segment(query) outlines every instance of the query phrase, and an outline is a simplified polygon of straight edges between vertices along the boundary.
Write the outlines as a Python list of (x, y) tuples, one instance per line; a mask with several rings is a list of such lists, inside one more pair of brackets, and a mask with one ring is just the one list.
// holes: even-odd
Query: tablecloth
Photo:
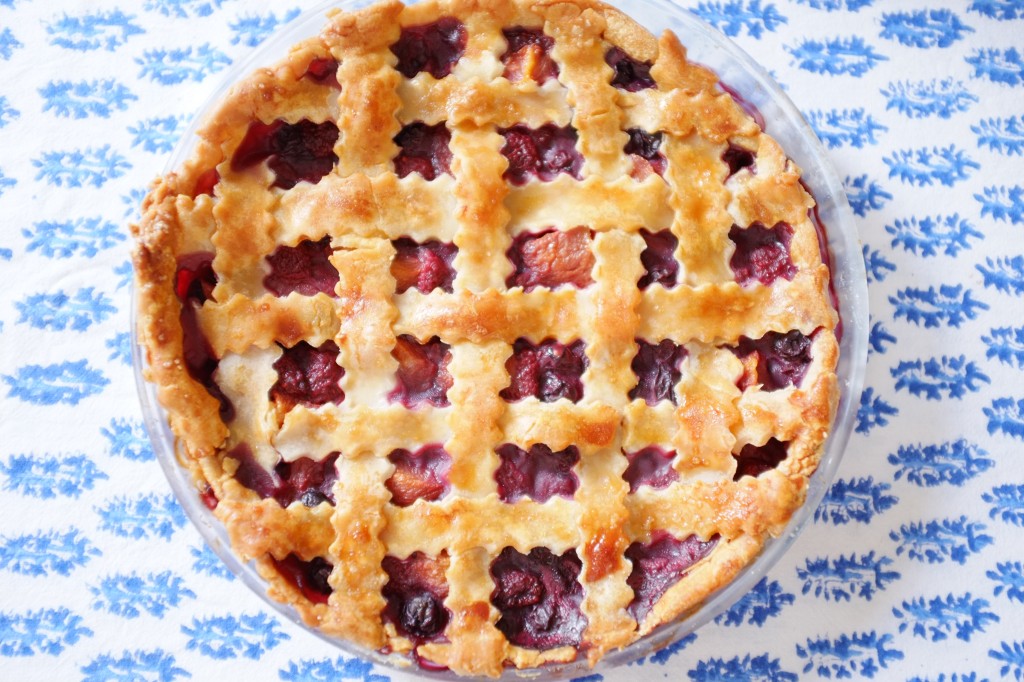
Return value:
[[(870, 355), (854, 433), (837, 477), (801, 538), (756, 587), (714, 622), (637, 665), (594, 675), (594, 679), (782, 680), (867, 679), (960, 682), (1024, 678), (1024, 129), (1024, 3), (1020, 0), (708, 0), (685, 5), (739, 43), (781, 83), (827, 146), (856, 214), (868, 274), (871, 310)], [(149, 181), (161, 170), (176, 139), (225, 70), (314, 1), (212, 0), (0, 0), (0, 467), (0, 678), (12, 680), (399, 680), (413, 677), (352, 658), (284, 619), (224, 570), (176, 504), (144, 433), (130, 359), (130, 223)]]

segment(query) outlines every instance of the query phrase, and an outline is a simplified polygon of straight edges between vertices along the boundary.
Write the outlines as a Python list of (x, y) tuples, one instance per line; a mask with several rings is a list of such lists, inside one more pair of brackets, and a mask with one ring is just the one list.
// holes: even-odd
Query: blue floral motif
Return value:
[(167, 571), (160, 573), (140, 576), (135, 573), (106, 576), (97, 586), (90, 586), (90, 591), (94, 596), (92, 606), (93, 610), (102, 610), (129, 619), (138, 618), (143, 611), (157, 618), (162, 618), (168, 610), (177, 606), (185, 599), (195, 599), (196, 595), (184, 585), (184, 579)]
[(725, 626), (739, 626), (745, 623), (761, 627), (770, 618), (778, 615), (786, 605), (792, 604), (795, 599), (794, 595), (785, 591), (778, 581), (769, 582), (767, 578), (762, 578), (755, 586), (729, 609), (716, 617), (715, 622)]
[(111, 79), (83, 81), (75, 83), (68, 81), (51, 81), (38, 91), (44, 100), (43, 112), (52, 111), (57, 116), (79, 119), (94, 116), (109, 118), (113, 112), (127, 110), (129, 102), (139, 99), (126, 86)]
[(10, 28), (4, 28), (0, 33), (0, 60), (9, 60), (13, 54), (14, 50), (23, 47), (22, 43), (16, 39)]
[(990, 504), (989, 518), (998, 519), (1019, 527), (1024, 526), (1024, 484), (1017, 485), (1011, 484), (1004, 484), (995, 487), (989, 492), (983, 494), (981, 499)]
[(797, 576), (803, 581), (802, 594), (811, 593), (828, 601), (849, 601), (854, 596), (870, 601), (877, 591), (884, 590), (891, 582), (900, 578), (900, 573), (885, 568), (894, 562), (890, 558), (883, 556), (875, 557), (875, 551), (859, 556), (852, 553), (848, 556), (841, 555), (833, 560), (826, 557), (815, 559), (807, 559), (803, 568), (797, 568)]
[(993, 187), (984, 188), (982, 194), (973, 196), (982, 204), (981, 216), (991, 215), (994, 220), (1007, 221), (1013, 224), (1024, 224), (1024, 186), (1004, 187)]
[(1015, 400), (1011, 397), (1004, 397), (993, 400), (990, 407), (983, 408), (983, 412), (988, 418), (987, 430), (990, 435), (999, 432), (1024, 440), (1024, 399)]
[[(954, 673), (947, 677), (946, 673), (941, 673), (935, 678), (934, 682), (989, 682), (986, 680), (979, 680), (976, 673), (972, 673), (962, 674)], [(932, 682), (934, 681), (916, 676), (909, 679), (907, 682)]]
[(164, 16), (178, 18), (201, 17), (209, 16), (223, 4), (224, 0), (146, 0), (143, 8), (148, 11), (158, 12)]
[(42, 366), (38, 365), (28, 365), (19, 367), (15, 375), (0, 375), (4, 382), (10, 386), (8, 396), (30, 403), (41, 405), (52, 405), (60, 403), (70, 405), (76, 405), (84, 399), (101, 392), (110, 382), (102, 372), (89, 366), (86, 359)]
[(134, 275), (134, 271), (132, 266), (131, 261), (126, 260), (114, 268), (113, 273), (119, 277), (116, 289), (117, 291), (131, 284)]
[(143, 29), (132, 21), (136, 17), (124, 14), (119, 8), (111, 11), (97, 11), (73, 17), (66, 14), (46, 26), (46, 33), (51, 36), (50, 41), (52, 45), (78, 51), (89, 51), (104, 49), (111, 52), (127, 42), (130, 37), (146, 33)]
[(879, 426), (883, 427), (888, 425), (890, 418), (899, 414), (899, 409), (890, 404), (880, 396), (876, 396), (873, 388), (867, 387), (862, 393), (857, 413), (855, 432), (867, 434), (874, 428)]
[(194, 547), (190, 549), (191, 554), (194, 558), (192, 568), (195, 572), (220, 578), (230, 581), (234, 580), (234, 576), (220, 558), (206, 545), (199, 547)]
[(115, 456), (141, 462), (152, 461), (155, 457), (149, 440), (141, 421), (122, 418), (112, 418), (109, 427), (101, 427), (101, 433), (110, 442), (110, 453)]
[(1024, 369), (1024, 326), (1015, 328), (1006, 327), (990, 329), (991, 336), (981, 336), (982, 341), (988, 346), (985, 358), (996, 358), (1001, 362), (1011, 366), (1015, 364), (1017, 368)]
[(833, 149), (848, 145), (858, 149), (868, 144), (877, 144), (876, 133), (887, 131), (888, 127), (878, 122), (862, 108), (847, 110), (811, 111), (807, 113), (807, 119), (817, 135), (826, 146)]
[(890, 662), (903, 659), (904, 655), (902, 651), (890, 647), (893, 637), (888, 634), (880, 635), (874, 631), (844, 635), (834, 639), (823, 638), (807, 640), (806, 646), (797, 645), (797, 656), (808, 661), (801, 672), (808, 673), (813, 671), (821, 678), (847, 678), (857, 674), (864, 677), (873, 678), (880, 668), (887, 668)]
[(894, 307), (894, 319), (905, 318), (908, 322), (919, 325), (923, 324), (925, 328), (939, 327), (943, 323), (948, 326), (958, 328), (966, 320), (974, 320), (978, 315), (979, 311), (988, 310), (989, 306), (983, 302), (973, 299), (971, 291), (960, 285), (941, 285), (937, 290), (932, 286), (926, 290), (910, 287), (897, 291), (897, 295), (888, 299)]
[(97, 548), (74, 527), (63, 533), (54, 530), (44, 531), (9, 538), (0, 536), (0, 568), (19, 574), (37, 577), (54, 574), (66, 576), (73, 570), (87, 564), (93, 557), (101, 555), (101, 551)]
[(11, 455), (6, 463), (0, 461), (0, 472), (6, 476), (5, 489), (41, 499), (52, 499), (58, 497), (78, 498), (84, 491), (93, 489), (96, 481), (108, 479), (107, 475), (98, 468), (93, 461), (83, 454), (61, 458), (34, 454)]
[(934, 183), (951, 186), (970, 177), (971, 172), (980, 168), (979, 164), (953, 145), (945, 148), (939, 147), (897, 150), (882, 160), (890, 167), (889, 178), (897, 177), (904, 183), (920, 186), (930, 186)]
[(297, 8), (288, 11), (279, 19), (275, 13), (271, 12), (261, 16), (257, 15), (245, 15), (239, 17), (228, 26), (234, 34), (230, 44), (240, 44), (250, 47), (256, 47), (261, 43), (280, 26), (293, 20), (301, 13)]
[(152, 538), (170, 539), (176, 530), (182, 528), (186, 522), (184, 512), (171, 495), (160, 496), (150, 493), (131, 498), (119, 497), (111, 501), (104, 507), (95, 509), (101, 519), (100, 528), (119, 536), (137, 540)]
[(865, 7), (870, 7), (875, 0), (795, 0), (800, 4), (806, 5), (813, 9), (822, 9), (831, 12), (845, 9), (852, 12), (856, 12)]
[(855, 177), (846, 176), (843, 183), (848, 200), (855, 214), (861, 217), (866, 216), (869, 211), (882, 209), (888, 201), (892, 200), (893, 195), (885, 191), (877, 181), (869, 179), (868, 175), (863, 175)]
[(0, 196), (3, 196), (5, 190), (14, 186), (17, 184), (17, 181), (13, 178), (6, 177), (0, 168)]
[(33, 294), (14, 304), (20, 313), (19, 323), (27, 323), (34, 328), (61, 331), (69, 328), (76, 331), (86, 331), (94, 324), (101, 322), (118, 311), (104, 293), (94, 292), (94, 287), (82, 288), (72, 296), (61, 290), (51, 294), (45, 293)]
[(993, 82), (1016, 86), (1024, 84), (1024, 56), (1015, 47), (1002, 50), (995, 48), (977, 49), (973, 55), (965, 58), (966, 62), (974, 68), (973, 77), (978, 79), (985, 78)]
[(132, 167), (125, 157), (114, 151), (108, 143), (102, 147), (60, 151), (44, 152), (41, 157), (32, 160), (32, 164), (38, 169), (35, 180), (44, 180), (50, 185), (58, 187), (79, 187), (90, 185), (97, 188), (101, 187), (109, 181), (120, 177)]
[(115, 223), (104, 221), (99, 217), (88, 217), (62, 222), (54, 222), (46, 221), (35, 223), (32, 229), (23, 229), (22, 234), (29, 242), (27, 248), (29, 252), (37, 251), (46, 258), (68, 258), (74, 256), (93, 257), (103, 250), (109, 249), (125, 241), (126, 237)]
[(162, 85), (175, 85), (188, 80), (200, 82), (210, 75), (220, 71), (231, 64), (231, 59), (221, 51), (207, 44), (194, 47), (168, 50), (158, 49), (144, 51), (143, 57), (134, 60), (141, 65), (140, 78), (147, 77), (151, 80)]
[[(139, 209), (147, 193), (146, 188), (132, 188), (128, 194), (121, 196), (122, 203), (126, 205), (123, 217), (128, 218), (132, 221), (137, 221), (141, 216)], [(154, 145), (162, 145), (163, 141), (159, 143), (154, 143)], [(129, 131), (134, 132), (134, 129), (129, 128)], [(144, 146), (147, 142), (141, 142)], [(131, 266), (129, 262), (128, 266), (129, 270)], [(133, 142), (133, 147), (137, 143)]]
[(792, 48), (786, 48), (794, 58), (794, 63), (801, 69), (813, 73), (833, 75), (849, 75), (855, 77), (861, 77), (881, 62), (889, 58), (879, 54), (860, 37), (855, 36), (847, 38), (830, 38), (823, 42), (812, 39), (805, 39)]
[(942, 641), (955, 632), (956, 638), (969, 642), (972, 635), (978, 632), (984, 632), (986, 624), (999, 621), (1000, 617), (988, 609), (990, 603), (986, 600), (972, 597), (970, 592), (956, 596), (950, 593), (944, 598), (938, 596), (928, 599), (922, 597), (903, 601), (900, 608), (893, 608), (893, 615), (900, 619), (899, 633), (910, 629), (913, 635), (932, 641)]
[(881, 37), (897, 41), (903, 45), (922, 48), (945, 48), (962, 39), (966, 33), (973, 33), (974, 29), (963, 23), (957, 15), (947, 9), (933, 9), (910, 12), (883, 13), (882, 18), (882, 28)]
[(1024, 155), (1024, 118), (1016, 116), (1005, 118), (990, 118), (981, 120), (977, 125), (971, 126), (971, 130), (978, 136), (978, 147), (986, 146), (991, 150), (1011, 156), (1016, 155)]
[(1002, 21), (1024, 18), (1024, 0), (973, 0), (968, 8), (968, 11), (975, 12), (990, 18)]
[(748, 654), (741, 659), (737, 656), (727, 661), (719, 658), (712, 658), (705, 661), (700, 661), (694, 669), (690, 671), (688, 677), (694, 682), (725, 682), (729, 681), (760, 682), (795, 682), (799, 679), (796, 674), (783, 670), (779, 659), (770, 659), (767, 654), (752, 657)]
[(954, 114), (965, 111), (974, 103), (978, 102), (978, 97), (968, 91), (962, 82), (948, 79), (914, 82), (908, 81), (892, 82), (881, 92), (887, 99), (886, 110), (894, 109), (912, 119), (937, 116), (946, 120)]
[(1000, 667), (1000, 675), (1005, 678), (1011, 674), (1017, 681), (1024, 680), (1024, 641), (1019, 641), (1011, 643), (1003, 641), (999, 649), (991, 649), (988, 653), (989, 657), (1004, 664)]
[(93, 636), (93, 631), (82, 624), (82, 618), (66, 608), (52, 608), (27, 612), (23, 614), (0, 612), (0, 655), (7, 657), (45, 655), (57, 656), (69, 646), (76, 644), (81, 638)]
[(983, 275), (984, 286), (994, 288), (998, 291), (1019, 296), (1024, 294), (1024, 256), (1016, 256), (1012, 257), (1004, 257), (996, 259), (986, 258), (985, 265), (976, 265), (976, 269)]
[(191, 673), (177, 666), (177, 662), (174, 656), (158, 648), (152, 651), (137, 650), (132, 652), (126, 651), (117, 659), (111, 654), (101, 654), (87, 664), (81, 667), (81, 671), (85, 676), (81, 682), (172, 682), (180, 677), (191, 678)]
[(897, 391), (906, 388), (912, 395), (930, 400), (941, 400), (944, 392), (947, 398), (962, 399), (967, 393), (980, 391), (982, 383), (991, 383), (990, 378), (982, 372), (973, 361), (967, 362), (965, 355), (954, 357), (943, 356), (926, 360), (903, 361), (889, 371), (896, 380), (895, 387)]
[(944, 562), (948, 560), (963, 565), (969, 557), (995, 542), (993, 538), (983, 532), (987, 527), (983, 524), (969, 521), (964, 515), (956, 519), (936, 519), (926, 522), (917, 522), (903, 525), (899, 530), (890, 532), (890, 538), (898, 543), (897, 556), (906, 553), (909, 558), (931, 564)]
[(875, 516), (884, 512), (897, 504), (898, 498), (887, 493), (891, 487), (888, 483), (875, 482), (873, 477), (853, 479), (839, 479), (831, 487), (819, 506), (815, 511), (814, 518), (815, 522), (828, 521), (839, 526), (854, 521), (861, 523), (870, 523)]
[(265, 613), (260, 612), (254, 615), (243, 614), (239, 616), (215, 616), (203, 619), (193, 618), (191, 627), (183, 625), (181, 631), (190, 638), (186, 646), (188, 650), (197, 650), (201, 654), (217, 660), (232, 659), (241, 656), (258, 661), (266, 651), (275, 647), (285, 640), (290, 639), (290, 635), (280, 629), (279, 621)]
[(125, 365), (130, 366), (132, 362), (130, 341), (131, 340), (129, 332), (118, 332), (115, 336), (105, 341), (105, 346), (112, 351), (107, 359), (114, 361), (119, 361)]
[(901, 445), (896, 453), (888, 455), (887, 461), (898, 468), (894, 476), (895, 480), (900, 480), (905, 476), (908, 482), (919, 486), (930, 487), (946, 484), (961, 486), (978, 475), (992, 468), (995, 464), (986, 451), (964, 439), (935, 445)]
[[(149, 119), (141, 122), (136, 126), (127, 128), (133, 135), (132, 147), (141, 146), (146, 152), (161, 153), (170, 152), (179, 138), (184, 128), (185, 118), (181, 116), (167, 116)], [(130, 199), (132, 210), (136, 209), (144, 194), (144, 190), (140, 190), (141, 196), (131, 195)]]
[(6, 97), (0, 95), (0, 128), (4, 127), (13, 120), (20, 116), (20, 112), (12, 107), (8, 102)]
[(892, 247), (899, 246), (916, 255), (920, 253), (924, 257), (934, 256), (941, 252), (949, 256), (957, 256), (961, 250), (971, 249), (970, 239), (984, 239), (984, 235), (965, 219), (961, 218), (958, 213), (946, 216), (938, 215), (934, 217), (898, 219), (891, 225), (885, 225), (886, 232), (893, 236)]
[(997, 585), (993, 590), (994, 596), (1000, 596), (1005, 591), (1006, 597), (1010, 600), (1024, 604), (1024, 564), (1019, 561), (1013, 562), (1002, 562), (997, 564), (994, 570), (986, 571), (986, 576)]
[(878, 321), (873, 324), (869, 332), (869, 353), (878, 353), (883, 354), (887, 352), (886, 344), (892, 344), (897, 342), (897, 338), (888, 331), (882, 322)]
[(370, 662), (354, 658), (348, 658), (339, 655), (336, 659), (325, 659), (317, 660), (305, 659), (297, 661), (290, 661), (287, 668), (280, 669), (278, 675), (283, 682), (336, 682), (340, 680), (359, 680), (363, 682), (390, 682), (391, 677), (375, 673)]
[(748, 35), (754, 38), (760, 38), (765, 31), (774, 32), (778, 26), (787, 23), (787, 18), (778, 12), (774, 4), (770, 3), (762, 7), (761, 0), (703, 0), (691, 11), (705, 21), (714, 26), (728, 36), (735, 37), (745, 29)]
[(869, 250), (869, 246), (865, 244), (862, 248), (862, 252), (865, 264), (866, 271), (869, 283), (877, 281), (880, 282), (884, 281), (889, 274), (896, 271), (896, 265), (887, 259), (883, 253), (877, 249)]

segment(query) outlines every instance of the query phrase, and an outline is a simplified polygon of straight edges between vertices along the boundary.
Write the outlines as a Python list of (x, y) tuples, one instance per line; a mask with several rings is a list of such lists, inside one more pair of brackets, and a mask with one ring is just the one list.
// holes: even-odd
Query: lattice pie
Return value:
[(140, 338), (183, 462), (244, 560), (254, 560), (273, 597), (290, 604), (322, 631), (373, 650), (406, 653), (422, 665), (481, 675), (585, 657), (593, 662), (693, 609), (737, 574), (801, 504), (835, 413), (837, 345), (829, 274), (798, 168), (706, 69), (690, 62), (674, 34), (655, 38), (618, 11), (592, 0), (437, 0), (406, 7), (396, 1), (329, 17), (320, 34), (295, 46), (284, 61), (240, 81), (205, 123), (189, 161), (153, 185), (136, 232)]

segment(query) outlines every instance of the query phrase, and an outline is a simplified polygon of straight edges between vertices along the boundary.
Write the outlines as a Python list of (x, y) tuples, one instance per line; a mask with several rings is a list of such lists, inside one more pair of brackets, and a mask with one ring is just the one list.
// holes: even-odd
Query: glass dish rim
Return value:
[[(696, 62), (708, 65), (730, 88), (764, 114), (766, 103), (771, 109), (765, 129), (805, 172), (804, 181), (817, 201), (824, 223), (842, 327), (839, 367), (840, 397), (835, 420), (818, 467), (810, 479), (804, 504), (795, 511), (780, 537), (767, 539), (761, 552), (732, 581), (708, 597), (700, 606), (621, 649), (609, 652), (592, 668), (583, 656), (574, 662), (531, 669), (505, 669), (500, 679), (554, 680), (605, 671), (636, 661), (684, 638), (717, 617), (753, 588), (793, 544), (830, 487), (852, 432), (865, 372), (868, 342), (868, 303), (866, 274), (857, 235), (856, 223), (842, 185), (823, 145), (787, 94), (757, 62), (730, 39), (692, 13), (668, 0), (607, 0), (650, 30), (650, 26), (623, 6), (647, 6), (648, 10), (662, 13)], [(134, 376), (146, 428), (158, 460), (176, 498), (194, 527), (230, 571), (280, 615), (344, 653), (374, 662), (395, 671), (448, 680), (465, 679), (449, 671), (433, 671), (410, 665), (408, 656), (371, 651), (327, 635), (304, 622), (294, 608), (272, 599), (252, 562), (242, 563), (229, 546), (226, 530), (202, 502), (187, 470), (179, 464), (176, 445), (153, 385), (144, 379), (145, 356), (137, 335), (137, 296), (133, 289), (131, 305), (131, 338)], [(373, 0), (326, 0), (310, 8), (225, 71), (220, 82), (200, 106), (169, 157), (162, 174), (176, 171), (187, 159), (197, 138), (196, 132), (231, 86), (256, 68), (271, 65), (282, 59), (292, 45), (317, 32), (330, 9), (352, 10), (370, 5)], [(744, 81), (724, 76), (716, 61), (738, 69)], [(692, 49), (697, 45), (708, 54)]]

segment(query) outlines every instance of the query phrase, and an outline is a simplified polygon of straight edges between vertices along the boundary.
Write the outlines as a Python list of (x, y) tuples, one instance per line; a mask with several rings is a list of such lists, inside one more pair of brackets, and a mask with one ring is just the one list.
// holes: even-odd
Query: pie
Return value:
[(283, 61), (241, 80), (206, 119), (188, 161), (153, 184), (135, 231), (139, 342), (183, 465), (243, 561), (253, 561), (273, 598), (292, 605), (308, 624), (339, 640), (463, 675), (498, 676), (504, 669), (601, 658), (688, 614), (737, 575), (801, 505), (837, 409), (837, 317), (824, 245), (799, 168), (707, 68), (687, 61), (685, 49), (671, 32), (656, 38), (622, 13), (595, 0), (434, 0), (406, 7), (396, 0), (351, 13), (332, 11), (320, 33), (294, 46)]

